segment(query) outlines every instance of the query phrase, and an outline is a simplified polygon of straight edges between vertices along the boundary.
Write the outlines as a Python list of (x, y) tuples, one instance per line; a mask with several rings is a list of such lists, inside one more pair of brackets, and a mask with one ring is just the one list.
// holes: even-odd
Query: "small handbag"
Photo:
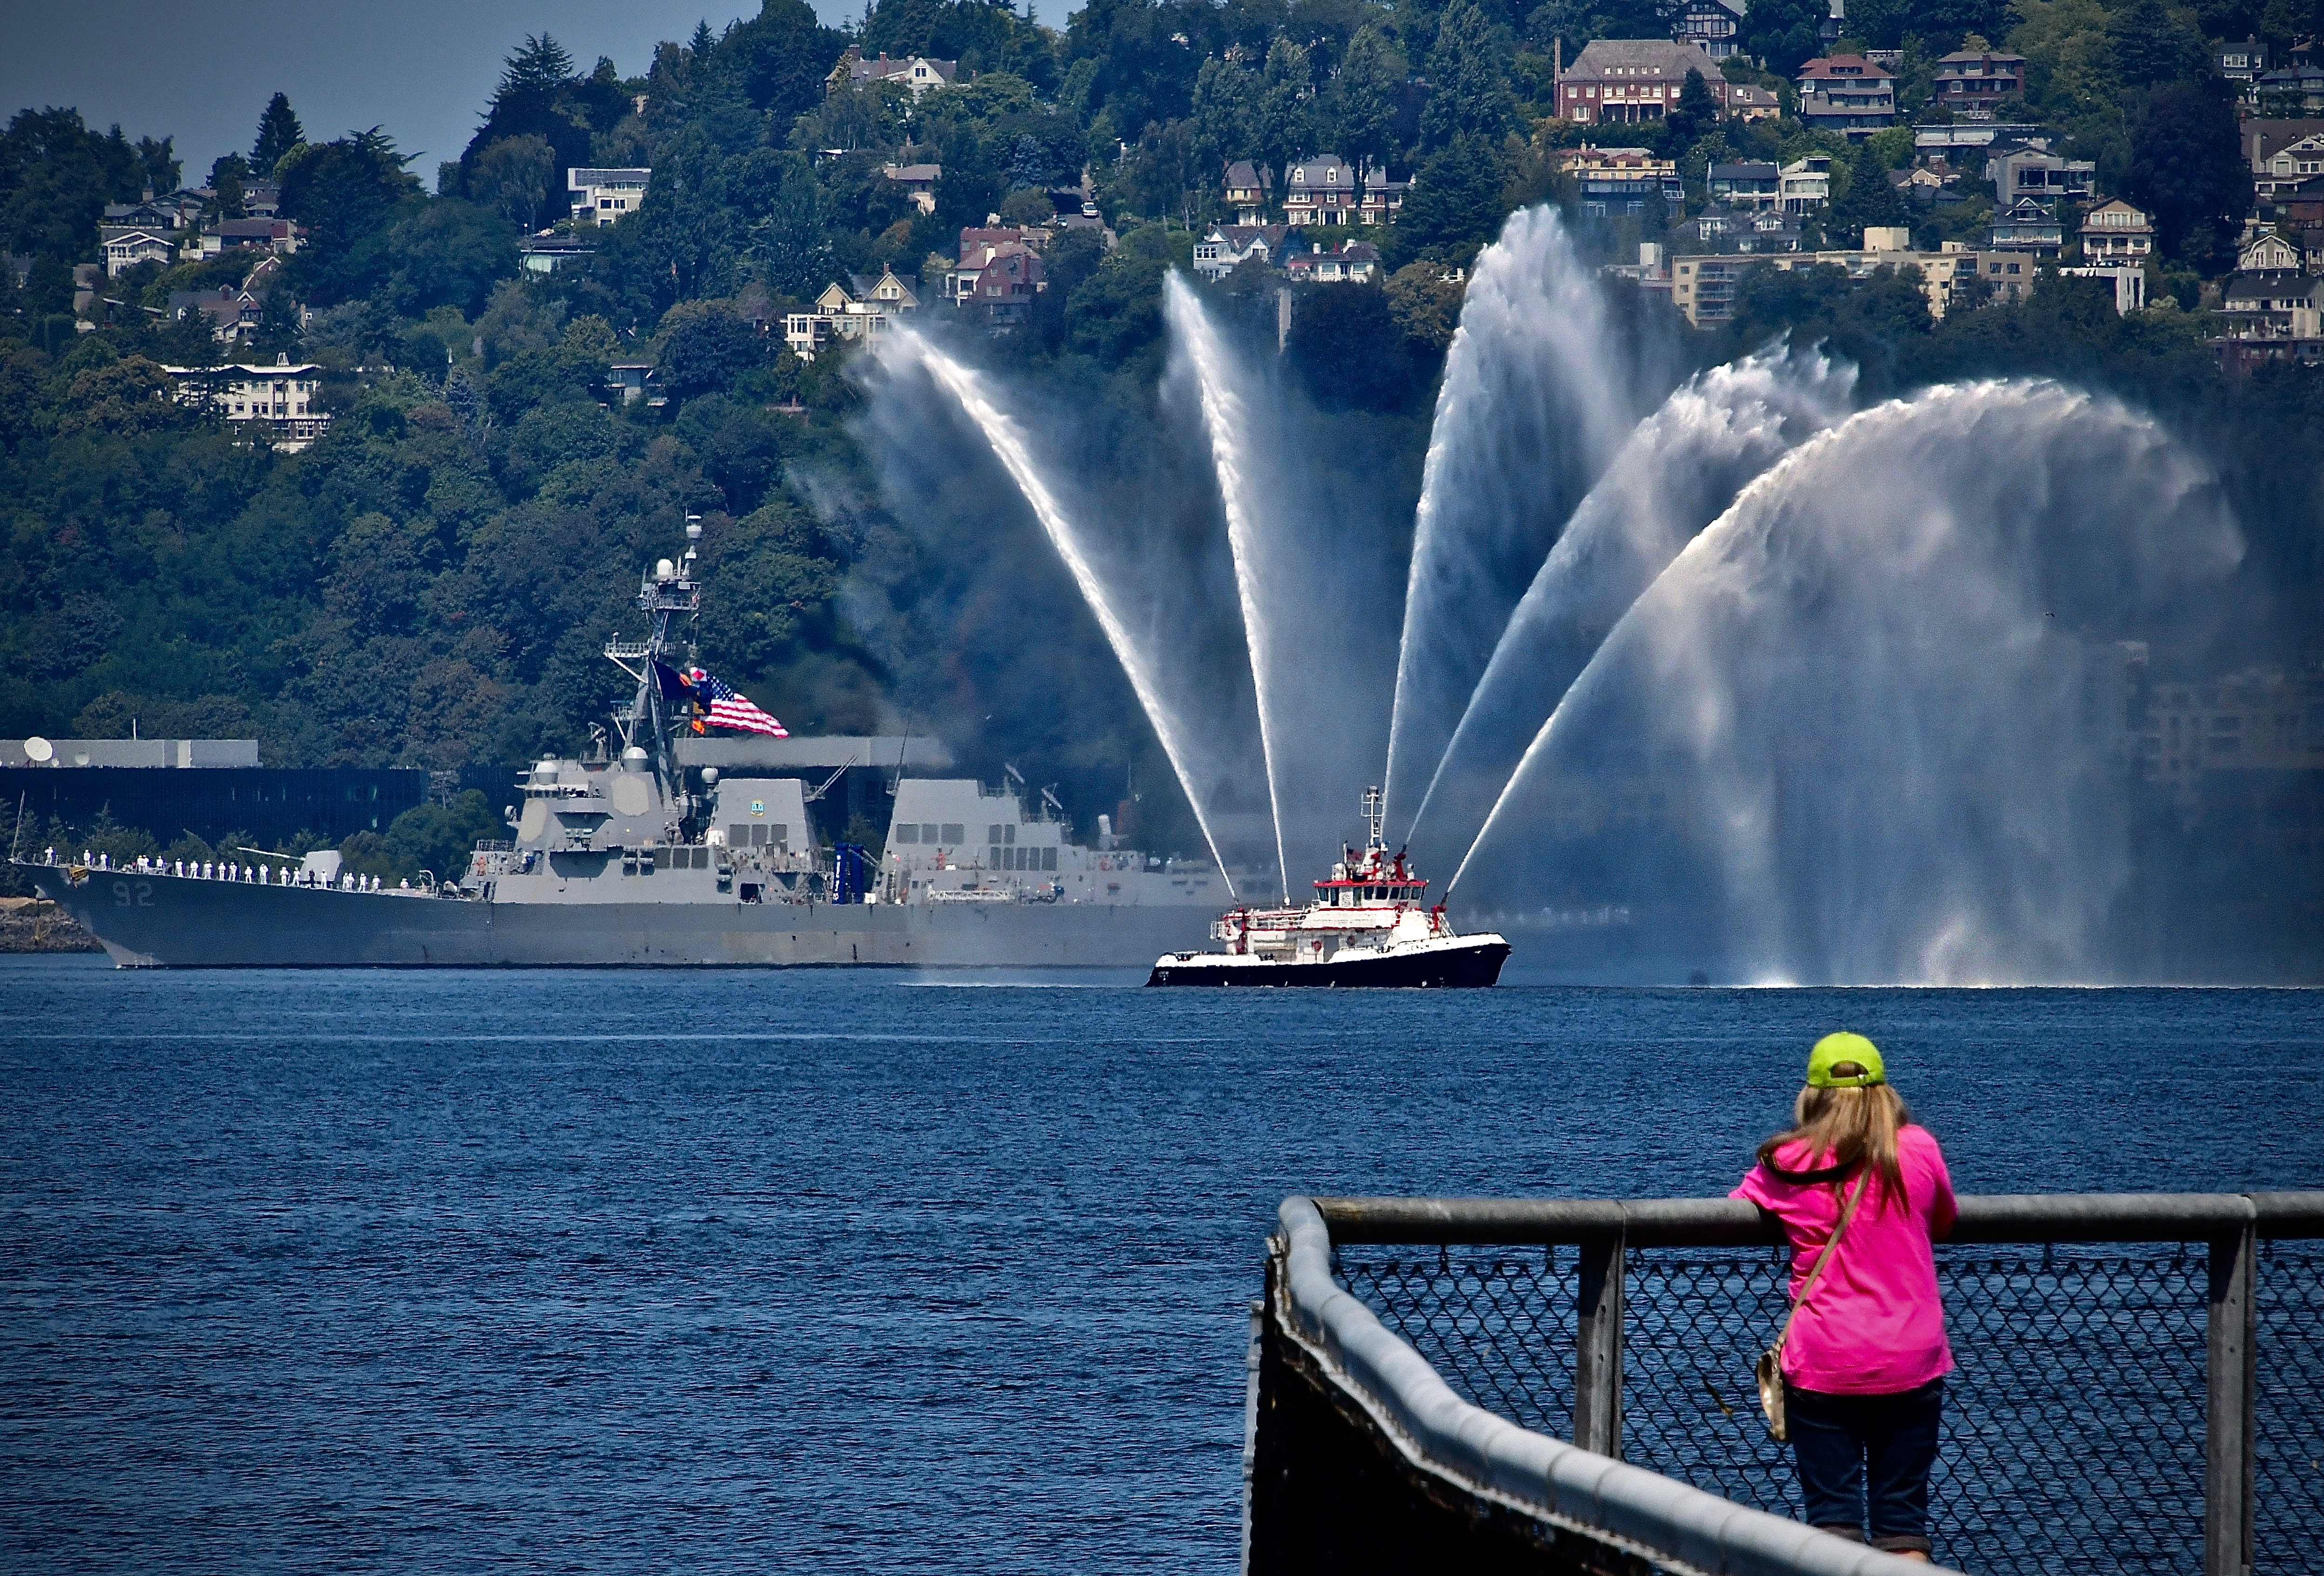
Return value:
[(1779, 1358), (1799, 1312), (1838, 1246), (1868, 1184), (1868, 1166), (1844, 1207), (1832, 1233), (1808, 1274), (1774, 1343), (1760, 1353), (1756, 1363), (1757, 1383), (1769, 1433), (1779, 1442), (1788, 1442), (1785, 1396)]

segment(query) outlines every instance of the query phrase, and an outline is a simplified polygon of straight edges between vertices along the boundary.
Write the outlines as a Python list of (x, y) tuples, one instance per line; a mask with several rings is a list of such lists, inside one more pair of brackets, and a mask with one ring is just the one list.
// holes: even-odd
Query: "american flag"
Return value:
[(782, 738), (789, 737), (780, 722), (710, 673), (697, 669), (693, 676), (695, 691), (705, 708), (703, 721), (708, 724)]

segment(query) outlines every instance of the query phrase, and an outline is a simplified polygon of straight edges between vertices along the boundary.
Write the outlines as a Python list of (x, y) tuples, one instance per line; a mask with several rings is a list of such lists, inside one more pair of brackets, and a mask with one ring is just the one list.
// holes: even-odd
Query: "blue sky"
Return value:
[[(437, 161), (457, 157), (474, 131), (508, 51), (524, 34), (547, 29), (586, 67), (604, 53), (625, 76), (642, 73), (658, 40), (684, 38), (705, 18), (715, 31), (735, 17), (757, 14), (758, 0), (719, 0), (720, 9), (705, 11), (702, 0), (565, 0), (554, 5), (499, 0), (314, 0), (310, 5), (229, 4), (223, 0), (81, 0), (78, 5), (0, 0), (0, 115), (25, 107), (75, 106), (98, 129), (117, 122), (129, 137), (174, 135), (189, 183), (197, 183), (225, 152), (248, 151), (261, 111), (273, 91), (287, 92), (309, 137), (322, 138), (381, 124), (404, 152), (424, 153), (413, 169), (432, 188)], [(811, 0), (827, 23), (861, 16), (861, 0)]]

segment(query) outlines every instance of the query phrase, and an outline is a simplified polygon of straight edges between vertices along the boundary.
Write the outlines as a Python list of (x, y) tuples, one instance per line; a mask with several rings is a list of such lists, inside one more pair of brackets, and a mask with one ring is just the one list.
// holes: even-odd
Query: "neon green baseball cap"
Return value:
[(1885, 1083), (1885, 1067), (1878, 1049), (1868, 1038), (1850, 1031), (1830, 1034), (1815, 1043), (1809, 1057), (1806, 1083), (1814, 1088), (1863, 1087)]

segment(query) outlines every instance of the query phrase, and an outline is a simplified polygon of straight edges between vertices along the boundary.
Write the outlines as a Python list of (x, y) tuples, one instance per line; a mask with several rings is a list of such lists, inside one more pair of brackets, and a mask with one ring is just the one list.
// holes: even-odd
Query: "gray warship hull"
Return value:
[(266, 885), (132, 871), (35, 866), (28, 870), (39, 889), (97, 936), (115, 963), (126, 967), (797, 967), (862, 965), (938, 968), (1016, 966), (1148, 969), (1157, 954), (1200, 945), (1210, 915), (1189, 906), (1010, 902), (929, 905), (770, 902), (549, 904)]

